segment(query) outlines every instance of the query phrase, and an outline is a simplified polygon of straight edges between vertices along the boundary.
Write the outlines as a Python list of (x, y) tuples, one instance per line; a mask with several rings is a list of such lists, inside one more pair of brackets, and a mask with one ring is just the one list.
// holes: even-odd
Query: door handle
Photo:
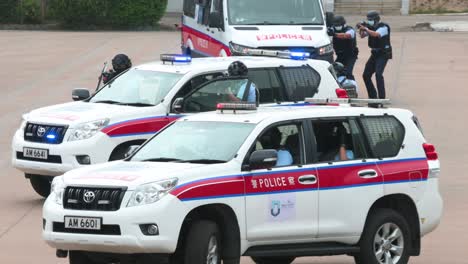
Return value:
[(375, 170), (371, 169), (369, 170), (363, 170), (358, 172), (359, 177), (366, 179), (374, 178), (378, 177), (378, 174)]
[(317, 177), (314, 175), (303, 175), (305, 176), (300, 176), (298, 180), (299, 182), (300, 183), (304, 185), (312, 185), (317, 183)]

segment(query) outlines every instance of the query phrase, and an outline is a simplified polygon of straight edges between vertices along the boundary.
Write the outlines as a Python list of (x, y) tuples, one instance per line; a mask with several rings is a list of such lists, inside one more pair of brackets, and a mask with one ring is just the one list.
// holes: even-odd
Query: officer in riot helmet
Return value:
[[(376, 11), (370, 11), (367, 15), (367, 21), (357, 25), (361, 38), (368, 37), (368, 45), (371, 50), (371, 55), (365, 66), (363, 77), (368, 93), (369, 98), (376, 99), (374, 98), (384, 99), (386, 98), (385, 83), (383, 73), (387, 64), (388, 60), (392, 58), (392, 50), (390, 34), (392, 33), (389, 25), (382, 22), (379, 13)], [(372, 81), (372, 77), (375, 73), (376, 76), (377, 92)]]
[(353, 73), (354, 66), (358, 57), (358, 50), (356, 40), (356, 33), (354, 29), (346, 24), (346, 19), (342, 16), (335, 16), (332, 22), (332, 26), (329, 30), (329, 35), (333, 36), (333, 46), (337, 57), (336, 62), (342, 63), (345, 67), (345, 72), (346, 78), (351, 80), (355, 80)]
[[(245, 101), (251, 103), (257, 103), (257, 90), (255, 84), (248, 79), (247, 82), (243, 83), (236, 93), (230, 89), (229, 96), (232, 101)], [(235, 61), (229, 65), (228, 70), (228, 77), (243, 77), (248, 78), (248, 68), (243, 62), (239, 61)], [(246, 93), (245, 91), (248, 86), (250, 90)]]
[(112, 60), (112, 67), (114, 68), (106, 72), (102, 73), (102, 80), (105, 85), (107, 83), (123, 72), (131, 68), (132, 67), (132, 63), (130, 59), (127, 55), (123, 54), (117, 54)]

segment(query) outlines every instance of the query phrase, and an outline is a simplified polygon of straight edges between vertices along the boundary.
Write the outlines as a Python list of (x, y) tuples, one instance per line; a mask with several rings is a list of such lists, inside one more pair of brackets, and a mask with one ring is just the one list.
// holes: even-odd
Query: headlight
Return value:
[(28, 116), (29, 115), (26, 114), (22, 115), (22, 117), (19, 130), (24, 132), (24, 128), (25, 129), (28, 118)]
[(231, 53), (233, 53), (235, 55), (249, 55), (254, 49), (250, 47), (239, 45), (232, 42), (230, 42), (230, 47)]
[(53, 179), (51, 187), (51, 195), (54, 202), (60, 205), (64, 204), (63, 203), (63, 197), (65, 188), (65, 184), (62, 176), (58, 176)]
[(126, 207), (130, 207), (144, 205), (154, 203), (158, 201), (167, 194), (177, 185), (178, 179), (174, 177), (174, 179), (167, 180), (146, 184), (140, 186), (136, 188), (131, 197)]
[(333, 45), (331, 44), (317, 48), (319, 55), (324, 55), (330, 53), (334, 52), (333, 51)]
[(97, 133), (103, 128), (107, 126), (109, 123), (109, 119), (104, 119), (96, 121), (90, 122), (89, 122), (78, 125), (74, 130), (70, 136), (68, 140), (71, 141), (84, 140), (92, 137)]

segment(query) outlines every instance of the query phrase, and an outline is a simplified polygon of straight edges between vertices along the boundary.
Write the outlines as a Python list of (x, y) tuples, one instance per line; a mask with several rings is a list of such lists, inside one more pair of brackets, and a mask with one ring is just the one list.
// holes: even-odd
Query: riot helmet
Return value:
[(248, 70), (247, 66), (242, 62), (240, 61), (236, 61), (232, 63), (231, 63), (228, 68), (228, 75), (232, 77), (244, 77), (248, 75)]
[(119, 73), (124, 71), (132, 67), (132, 63), (130, 59), (127, 55), (123, 54), (117, 54), (112, 60), (112, 65), (114, 70)]

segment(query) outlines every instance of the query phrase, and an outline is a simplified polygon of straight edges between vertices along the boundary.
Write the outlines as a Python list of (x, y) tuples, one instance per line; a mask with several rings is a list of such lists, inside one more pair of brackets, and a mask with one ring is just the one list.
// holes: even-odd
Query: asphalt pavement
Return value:
[[(71, 101), (71, 89), (78, 87), (94, 88), (104, 61), (109, 60), (117, 53), (124, 52), (130, 55), (135, 65), (157, 59), (160, 53), (179, 51), (180, 35), (176, 32), (84, 32), (0, 31), (0, 57), (2, 65), (0, 73), (0, 89), (2, 96), (0, 107), (0, 178), (2, 182), (0, 194), (0, 264), (50, 263), (69, 263), (65, 260), (55, 258), (55, 251), (47, 246), (41, 239), (42, 218), (41, 213), (42, 200), (35, 194), (20, 172), (12, 168), (10, 163), (12, 135), (20, 123), (21, 114), (38, 107)], [(467, 114), (468, 90), (465, 86), (468, 82), (468, 34), (462, 33), (416, 32), (397, 32), (392, 35), (394, 58), (389, 64), (385, 74), (388, 92), (396, 107), (409, 108), (417, 114), (424, 128), (424, 132), (429, 142), (436, 145), (442, 164), (442, 170), (440, 187), (445, 203), (444, 217), (438, 229), (422, 240), (422, 256), (413, 258), (410, 263), (421, 264), (468, 264), (466, 253), (468, 234), (466, 225), (468, 216), (468, 167)], [(295, 263), (349, 264), (354, 262), (349, 256), (298, 259)], [(355, 69), (355, 75), (359, 80), (369, 53), (365, 40), (359, 40), (360, 56)], [(365, 96), (363, 83), (360, 79), (361, 95)], [(250, 260), (243, 258), (243, 264), (251, 264)]]

